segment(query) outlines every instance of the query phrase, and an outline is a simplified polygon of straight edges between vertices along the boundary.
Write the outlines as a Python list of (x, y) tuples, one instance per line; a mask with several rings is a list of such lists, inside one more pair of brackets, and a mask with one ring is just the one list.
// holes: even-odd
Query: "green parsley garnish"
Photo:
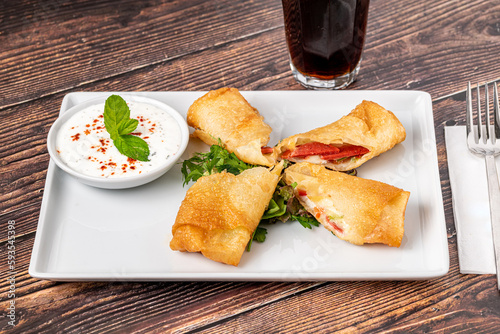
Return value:
[(219, 145), (212, 145), (209, 152), (203, 153), (196, 153), (192, 158), (183, 161), (181, 170), (184, 180), (183, 185), (187, 185), (191, 181), (195, 182), (202, 176), (223, 172), (224, 170), (235, 175), (239, 174), (243, 171), (255, 167), (242, 161), (233, 153), (228, 152), (219, 141)]
[(312, 229), (312, 226), (318, 227), (319, 225), (319, 223), (313, 216), (309, 215), (292, 215), (291, 218), (298, 221), (303, 227), (310, 229)]
[(130, 110), (125, 100), (121, 97), (117, 95), (111, 95), (106, 99), (104, 110), (104, 121), (105, 127), (118, 151), (122, 154), (130, 158), (141, 161), (149, 161), (148, 157), (150, 153), (148, 145), (142, 138), (130, 134), (137, 128), (138, 120), (130, 118)]
[(266, 240), (267, 229), (262, 227), (258, 226), (254, 232), (251, 239), (250, 240), (247, 245), (246, 250), (247, 251), (249, 252), (251, 249), (252, 242), (255, 241), (262, 243), (263, 242)]

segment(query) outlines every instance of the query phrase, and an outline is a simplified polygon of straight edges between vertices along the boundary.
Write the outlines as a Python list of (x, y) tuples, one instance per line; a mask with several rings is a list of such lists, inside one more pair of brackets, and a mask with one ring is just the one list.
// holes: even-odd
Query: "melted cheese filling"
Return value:
[(298, 195), (299, 200), (306, 210), (312, 214), (319, 222), (329, 230), (337, 234), (344, 234), (346, 231), (346, 225), (344, 221), (344, 215), (340, 212), (335, 209), (333, 203), (331, 199), (323, 196), (317, 196), (314, 201), (310, 199), (306, 194), (302, 196)]
[(329, 168), (336, 170), (341, 169), (348, 169), (352, 162), (354, 158), (354, 157), (343, 159), (344, 160), (334, 162), (327, 160), (322, 159), (319, 155), (313, 155), (303, 158), (299, 157), (295, 157), (288, 159), (297, 163), (302, 162), (308, 162), (313, 164), (322, 165)]

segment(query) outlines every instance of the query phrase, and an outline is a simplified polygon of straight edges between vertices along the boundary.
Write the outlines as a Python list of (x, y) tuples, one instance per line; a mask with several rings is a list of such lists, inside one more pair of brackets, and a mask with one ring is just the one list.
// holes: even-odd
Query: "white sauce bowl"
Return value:
[(69, 120), (76, 114), (95, 105), (104, 104), (106, 100), (109, 96), (105, 96), (86, 101), (71, 108), (64, 112), (54, 123), (50, 129), (47, 140), (47, 144), (50, 157), (56, 164), (61, 169), (83, 183), (94, 187), (110, 189), (121, 189), (134, 187), (142, 185), (152, 181), (163, 175), (174, 166), (185, 150), (189, 140), (189, 132), (187, 124), (184, 118), (175, 110), (171, 107), (157, 100), (141, 96), (137, 96), (117, 93), (128, 103), (147, 104), (159, 109), (169, 115), (178, 124), (180, 136), (179, 140), (180, 142), (177, 152), (171, 154), (157, 165), (145, 172), (137, 175), (126, 175), (119, 177), (104, 177), (87, 175), (71, 167), (62, 159), (57, 147), (57, 139), (65, 124)]

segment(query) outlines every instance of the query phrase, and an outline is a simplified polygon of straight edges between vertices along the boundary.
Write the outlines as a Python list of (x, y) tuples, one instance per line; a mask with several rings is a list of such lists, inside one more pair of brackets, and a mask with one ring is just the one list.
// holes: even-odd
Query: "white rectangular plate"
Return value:
[[(406, 211), (405, 234), (400, 248), (377, 245), (356, 246), (337, 238), (321, 226), (311, 230), (303, 228), (298, 222), (281, 223), (269, 226), (266, 242), (254, 243), (250, 252), (245, 252), (238, 267), (213, 262), (196, 253), (183, 253), (170, 250), (171, 228), (188, 186), (183, 188), (179, 164), (158, 180), (140, 187), (126, 190), (102, 190), (81, 184), (50, 162), (29, 272), (31, 276), (44, 279), (69, 281), (80, 280), (271, 280), (284, 281), (313, 280), (409, 280), (434, 278), (446, 274), (449, 268), (449, 256), (439, 175), (431, 99), (428, 93), (413, 91), (244, 91), (243, 95), (264, 116), (265, 120), (273, 129), (270, 145), (276, 144), (280, 139), (333, 122), (349, 112), (364, 99), (373, 101), (394, 112), (406, 128), (407, 134), (406, 140), (391, 150), (369, 161), (358, 169), (358, 176), (384, 182), (411, 192)], [(136, 92), (135, 94), (157, 99), (171, 106), (185, 116), (189, 106), (204, 92)], [(61, 113), (85, 100), (112, 93), (106, 92), (78, 92), (68, 94), (62, 102)], [(187, 157), (204, 147), (192, 141), (183, 157)]]

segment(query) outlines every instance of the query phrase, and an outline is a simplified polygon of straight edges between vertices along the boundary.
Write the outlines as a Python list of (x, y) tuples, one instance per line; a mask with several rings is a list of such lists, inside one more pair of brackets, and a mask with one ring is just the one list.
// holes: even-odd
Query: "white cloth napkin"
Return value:
[[(447, 126), (445, 130), (445, 137), (448, 165), (452, 195), (452, 199), (455, 221), (460, 271), (463, 274), (495, 274), (494, 252), (493, 245), (489, 206), (489, 201), (485, 162), (483, 157), (474, 155), (468, 150), (466, 140), (466, 126)], [(499, 170), (499, 159), (497, 159), (497, 170)]]

